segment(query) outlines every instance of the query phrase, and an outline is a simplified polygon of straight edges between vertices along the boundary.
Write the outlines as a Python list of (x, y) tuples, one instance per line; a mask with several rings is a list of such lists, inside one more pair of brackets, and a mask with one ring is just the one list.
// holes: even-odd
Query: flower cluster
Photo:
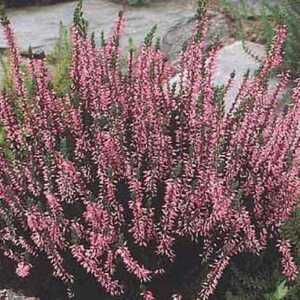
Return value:
[[(46, 254), (53, 268), (53, 274), (70, 286), (76, 279), (76, 274), (72, 274), (65, 260), (65, 252), (72, 256), (82, 268), (92, 275), (106, 292), (116, 296), (127, 292), (126, 279), (119, 274), (130, 274), (140, 285), (139, 293), (143, 299), (158, 299), (154, 282), (164, 279), (170, 267), (176, 262), (178, 241), (183, 240), (197, 244), (199, 266), (206, 265), (201, 276), (204, 280), (198, 294), (199, 299), (207, 299), (213, 294), (222, 275), (232, 258), (244, 253), (260, 254), (273, 241), (282, 257), (283, 274), (293, 281), (298, 273), (291, 254), (289, 242), (283, 240), (280, 231), (282, 224), (289, 219), (296, 206), (299, 189), (300, 136), (299, 132), (300, 110), (300, 80), (293, 91), (289, 107), (283, 111), (278, 109), (279, 98), (289, 81), (289, 74), (281, 74), (275, 88), (269, 89), (267, 80), (268, 75), (282, 60), (282, 48), (287, 33), (284, 27), (279, 28), (276, 39), (263, 67), (254, 77), (246, 76), (230, 110), (225, 112), (224, 101), (233, 79), (220, 90), (212, 85), (218, 48), (207, 49), (204, 41), (207, 30), (207, 18), (202, 16), (176, 68), (168, 61), (157, 45), (152, 45), (152, 31), (136, 54), (130, 50), (126, 69), (121, 65), (119, 43), (124, 20), (121, 14), (109, 39), (99, 47), (87, 36), (79, 10), (71, 31), (73, 56), (70, 71), (73, 83), (70, 92), (64, 96), (55, 95), (44, 59), (30, 59), (28, 63), (29, 72), (34, 84), (31, 92), (26, 89), (20, 67), (20, 57), (9, 22), (3, 19), (2, 23), (10, 49), (10, 56), (14, 85), (14, 89), (0, 93), (0, 123), (6, 138), (0, 149), (0, 227), (1, 233), (0, 252), (16, 263), (18, 276), (28, 276), (37, 256)], [(170, 82), (176, 72), (181, 75), (175, 87)]]

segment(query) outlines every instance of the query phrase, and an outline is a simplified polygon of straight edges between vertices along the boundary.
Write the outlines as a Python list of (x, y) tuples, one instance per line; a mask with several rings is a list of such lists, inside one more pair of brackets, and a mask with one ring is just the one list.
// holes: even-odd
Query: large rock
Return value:
[(225, 0), (225, 2), (235, 8), (239, 8), (240, 11), (245, 14), (249, 16), (258, 15), (260, 15), (262, 8), (264, 8), (268, 10), (268, 7), (272, 7), (285, 2), (284, 0)]
[[(183, 17), (175, 22), (164, 36), (162, 42), (162, 49), (167, 53), (172, 60), (176, 58), (181, 51), (183, 46), (190, 38), (195, 27), (197, 21), (193, 12), (189, 16)], [(208, 45), (215, 43), (217, 40), (221, 42), (229, 38), (230, 32), (229, 25), (225, 16), (218, 12), (212, 11), (208, 11), (209, 21), (209, 30), (207, 40)]]
[[(60, 21), (69, 26), (72, 22), (74, 9), (76, 5), (76, 1), (58, 4), (49, 6), (37, 7), (28, 7), (17, 9), (11, 9), (7, 11), (8, 16), (12, 23), (17, 37), (18, 44), (23, 51), (26, 51), (30, 45), (35, 49), (42, 49), (48, 51), (52, 48), (57, 39), (59, 30), (59, 23)], [(176, 0), (168, 2), (168, 6), (163, 2), (152, 3), (153, 5), (137, 7), (129, 7), (126, 13), (127, 22), (124, 30), (123, 45), (125, 45), (131, 35), (135, 44), (139, 44), (143, 40), (146, 33), (156, 24), (158, 25), (158, 35), (163, 36), (168, 30), (173, 23), (179, 19), (190, 16), (192, 11), (194, 11), (194, 1), (186, 0)], [(105, 33), (110, 33), (119, 11), (124, 7), (119, 4), (104, 0), (84, 0), (84, 11), (90, 25), (89, 28), (90, 32), (95, 31), (99, 38), (102, 29)], [(1, 31), (0, 34), (0, 49), (8, 47)]]
[(234, 71), (235, 73), (235, 79), (232, 86), (228, 92), (225, 100), (225, 104), (227, 111), (231, 106), (234, 99), (237, 94), (242, 82), (244, 74), (249, 71), (252, 76), (256, 70), (260, 67), (260, 62), (257, 60), (263, 60), (266, 55), (265, 47), (260, 44), (249, 42), (245, 42), (245, 47), (243, 47), (243, 43), (241, 41), (237, 41), (232, 44), (224, 47), (220, 52), (218, 56), (217, 63), (217, 67), (216, 71), (214, 75), (214, 83), (219, 86), (227, 83), (231, 73)]
[[(265, 58), (266, 54), (265, 47), (262, 45), (250, 42), (246, 42), (246, 48), (249, 50), (246, 52), (244, 49), (243, 45), (241, 41), (237, 41), (232, 44), (224, 47), (220, 51), (217, 58), (217, 64), (213, 79), (214, 85), (219, 86), (225, 85), (228, 81), (233, 71), (235, 72), (235, 77), (234, 81), (225, 98), (225, 110), (228, 111), (232, 104), (234, 99), (237, 94), (242, 82), (244, 74), (248, 71), (250, 72), (250, 77), (260, 67), (260, 63), (258, 61), (254, 56), (261, 60)], [(171, 79), (171, 84), (178, 82), (180, 76), (179, 74)], [(249, 51), (251, 55), (247, 53)], [(271, 85), (274, 85), (273, 81)]]

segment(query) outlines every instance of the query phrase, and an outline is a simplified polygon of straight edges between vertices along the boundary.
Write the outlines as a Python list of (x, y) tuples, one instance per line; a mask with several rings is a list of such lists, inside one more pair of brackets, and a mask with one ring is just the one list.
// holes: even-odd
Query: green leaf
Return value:
[(148, 47), (152, 45), (152, 42), (155, 34), (157, 30), (157, 25), (154, 25), (146, 36), (144, 40), (145, 47), (146, 46)]
[(81, 34), (85, 36), (86, 36), (88, 24), (87, 20), (83, 17), (83, 13), (82, 8), (83, 4), (83, 0), (79, 0), (77, 5), (74, 11), (73, 20), (74, 24), (78, 29)]
[(284, 299), (287, 295), (288, 291), (288, 287), (286, 286), (286, 282), (285, 280), (283, 281), (278, 285), (276, 290), (274, 294), (274, 296), (275, 300), (280, 300)]

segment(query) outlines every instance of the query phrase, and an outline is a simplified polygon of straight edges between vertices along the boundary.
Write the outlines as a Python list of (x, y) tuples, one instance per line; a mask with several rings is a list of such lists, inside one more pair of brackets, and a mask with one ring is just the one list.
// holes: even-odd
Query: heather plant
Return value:
[[(55, 92), (59, 95), (65, 95), (70, 89), (71, 81), (70, 76), (71, 54), (71, 43), (67, 28), (60, 22), (59, 31), (59, 38), (55, 44), (54, 48), (46, 57), (46, 62), (50, 70), (51, 79), (51, 83)], [(28, 51), (24, 52), (21, 61), (23, 62), (20, 66), (24, 78), (24, 82), (28, 90), (31, 90), (33, 86), (33, 82), (32, 78), (29, 74), (28, 65), (25, 63), (28, 57), (34, 59), (39, 56), (42, 56), (43, 54), (36, 53), (29, 47)], [(2, 55), (0, 58), (1, 67), (2, 67), (4, 75), (1, 84), (2, 88), (7, 91), (12, 89), (13, 85), (11, 76), (9, 60), (7, 59), (7, 55)]]
[[(120, 14), (110, 38), (97, 47), (87, 33), (87, 23), (83, 18), (79, 1), (71, 30), (72, 52), (70, 72), (71, 84), (69, 93), (61, 94), (55, 93), (44, 59), (29, 59), (28, 69), (32, 82), (30, 89), (26, 84), (14, 35), (8, 19), (4, 15), (1, 21), (10, 51), (10, 62), (13, 85), (12, 90), (3, 90), (0, 95), (0, 120), (6, 143), (0, 146), (0, 227), (1, 233), (0, 252), (14, 263), (17, 275), (22, 278), (28, 278), (43, 257), (52, 265), (54, 276), (63, 281), (70, 291), (78, 279), (75, 270), (79, 266), (90, 275), (107, 294), (116, 297), (154, 299), (207, 299), (213, 295), (224, 273), (233, 260), (246, 255), (259, 259), (270, 246), (280, 258), (282, 273), (290, 281), (296, 280), (298, 272), (292, 254), (290, 242), (282, 235), (282, 225), (289, 220), (296, 207), (299, 194), (299, 160), (300, 80), (293, 91), (290, 106), (282, 112), (278, 110), (281, 92), (289, 83), (289, 73), (281, 74), (275, 88), (269, 89), (267, 81), (269, 73), (282, 63), (282, 50), (287, 34), (286, 27), (279, 27), (268, 56), (259, 72), (253, 77), (246, 76), (231, 108), (225, 111), (224, 102), (235, 76), (221, 89), (215, 89), (213, 82), (218, 47), (206, 49), (207, 19), (204, 5), (198, 12), (199, 20), (190, 41), (181, 55), (177, 67), (170, 64), (157, 45), (152, 44), (154, 30), (149, 33), (136, 55), (129, 51), (127, 71), (123, 72), (120, 65), (121, 53), (119, 44), (125, 18)], [(185, 287), (192, 268), (198, 283), (194, 295)], [(169, 84), (176, 71), (180, 76), (176, 86)]]

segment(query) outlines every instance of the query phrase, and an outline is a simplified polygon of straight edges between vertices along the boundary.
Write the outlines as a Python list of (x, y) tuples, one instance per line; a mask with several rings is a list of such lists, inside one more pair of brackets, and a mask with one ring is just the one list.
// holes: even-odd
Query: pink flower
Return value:
[(299, 271), (298, 273), (298, 268), (291, 254), (291, 246), (289, 242), (290, 241), (284, 240), (283, 241), (279, 241), (277, 246), (280, 254), (281, 254), (282, 273), (291, 281), (295, 280), (297, 278)]
[(150, 290), (148, 290), (146, 291), (141, 294), (143, 298), (143, 300), (155, 300), (155, 298), (153, 294)]
[(144, 266), (138, 263), (132, 256), (129, 250), (126, 246), (122, 246), (117, 250), (117, 254), (119, 254), (122, 259), (124, 264), (129, 272), (134, 274), (141, 282), (146, 282), (151, 280), (151, 276), (152, 272), (144, 267)]
[(22, 261), (23, 262), (19, 262), (16, 269), (16, 273), (19, 277), (23, 278), (27, 277), (30, 273), (31, 267), (31, 265), (27, 263)]

